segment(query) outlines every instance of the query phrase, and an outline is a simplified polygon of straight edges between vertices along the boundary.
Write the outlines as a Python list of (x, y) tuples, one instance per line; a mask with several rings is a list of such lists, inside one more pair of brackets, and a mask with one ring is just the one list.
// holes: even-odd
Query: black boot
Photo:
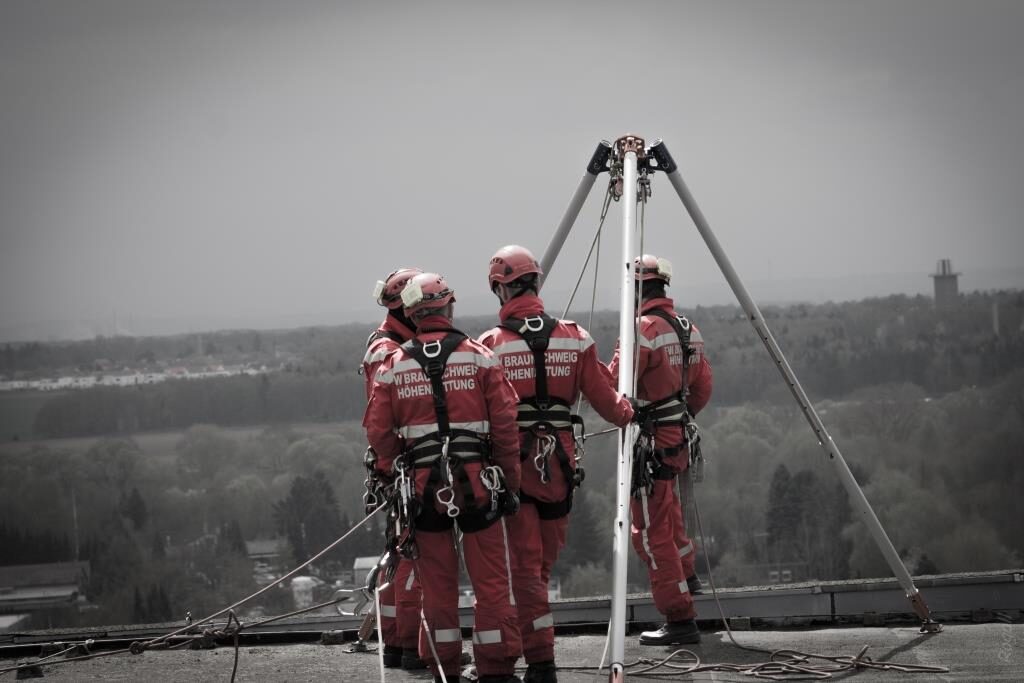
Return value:
[(500, 674), (498, 675), (486, 675), (479, 678), (479, 683), (522, 683), (521, 679), (513, 674)]
[(383, 654), (383, 663), (386, 668), (397, 668), (402, 666), (403, 652), (402, 648), (400, 647), (385, 644)]
[(700, 634), (694, 619), (684, 621), (668, 622), (656, 631), (643, 632), (639, 639), (639, 644), (656, 646), (667, 645), (696, 644), (700, 642)]
[(401, 667), (406, 670), (419, 670), (426, 669), (427, 667), (426, 663), (419, 657), (417, 649), (403, 649), (401, 657)]
[(522, 683), (557, 683), (556, 667), (554, 661), (546, 661), (546, 662), (529, 663)]
[(693, 595), (702, 593), (703, 585), (697, 574), (686, 578), (686, 582), (688, 587), (688, 592)]

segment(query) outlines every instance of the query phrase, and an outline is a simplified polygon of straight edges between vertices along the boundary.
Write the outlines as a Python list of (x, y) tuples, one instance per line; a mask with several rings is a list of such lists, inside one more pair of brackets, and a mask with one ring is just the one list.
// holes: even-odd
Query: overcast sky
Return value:
[[(929, 292), (937, 258), (952, 257), (962, 288), (1024, 287), (1024, 2), (914, 0), (710, 2), (258, 2), (251, 0), (2, 0), (0, 21), (0, 339), (89, 335), (113, 330), (156, 333), (235, 327), (284, 327), (376, 319), (372, 283), (395, 267), (415, 265), (447, 274), (465, 312), (482, 313), (495, 308), (486, 288), (487, 259), (501, 244), (521, 243), (542, 254), (598, 140), (631, 132), (665, 140), (712, 227), (756, 300), (855, 299), (898, 291)], [(656, 177), (646, 224), (646, 248), (676, 263), (673, 292), (683, 306), (732, 301), (724, 281), (665, 178)], [(594, 233), (606, 176), (601, 177), (547, 283), (549, 306), (560, 311)], [(604, 242), (602, 303), (613, 306), (621, 220), (616, 209)]]

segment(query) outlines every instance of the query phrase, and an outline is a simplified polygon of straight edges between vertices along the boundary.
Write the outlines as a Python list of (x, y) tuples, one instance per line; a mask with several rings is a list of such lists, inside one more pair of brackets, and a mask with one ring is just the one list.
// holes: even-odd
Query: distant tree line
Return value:
[[(1024, 296), (1016, 292), (968, 295), (958, 309), (937, 312), (929, 298), (898, 296), (839, 304), (765, 307), (763, 311), (780, 345), (809, 395), (815, 400), (840, 398), (865, 387), (898, 381), (912, 383), (930, 394), (941, 394), (966, 386), (987, 384), (1024, 365)], [(50, 437), (133, 433), (152, 430), (181, 429), (199, 423), (233, 426), (304, 421), (359, 420), (365, 407), (362, 378), (357, 372), (367, 330), (360, 326), (348, 326), (262, 334), (303, 357), (289, 371), (265, 375), (168, 382), (129, 388), (100, 387), (64, 393), (48, 399), (36, 413), (32, 437)], [(727, 406), (785, 395), (778, 371), (741, 311), (732, 305), (684, 311), (702, 330), (715, 374), (714, 406)], [(617, 316), (598, 314), (591, 331), (606, 359), (611, 355), (617, 334)], [(459, 324), (474, 334), (493, 322), (488, 318), (471, 318)], [(997, 337), (992, 324), (992, 305), (999, 305), (1002, 331)]]
[(27, 531), (16, 528), (9, 528), (5, 522), (0, 522), (0, 547), (4, 551), (0, 555), (0, 566), (67, 561), (71, 556), (71, 546), (66, 532), (59, 534), (51, 530)]

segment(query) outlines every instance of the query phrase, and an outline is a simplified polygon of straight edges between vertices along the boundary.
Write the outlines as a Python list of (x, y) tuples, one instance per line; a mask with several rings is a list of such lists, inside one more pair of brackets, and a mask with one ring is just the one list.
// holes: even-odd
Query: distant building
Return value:
[(953, 272), (950, 259), (940, 259), (937, 264), (937, 271), (929, 276), (934, 279), (934, 298), (936, 309), (947, 309), (955, 306), (958, 300), (958, 273)]
[(88, 561), (58, 562), (42, 564), (0, 566), (0, 615), (18, 616), (18, 619), (4, 619), (7, 629), (26, 622), (25, 616), (40, 612), (50, 612), (68, 609), (77, 609), (85, 602), (84, 591), (89, 579), (90, 566)]

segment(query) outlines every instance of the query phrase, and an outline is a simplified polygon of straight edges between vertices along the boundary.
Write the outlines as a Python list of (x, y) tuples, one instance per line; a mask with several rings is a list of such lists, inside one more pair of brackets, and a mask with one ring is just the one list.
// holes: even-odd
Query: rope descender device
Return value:
[[(449, 455), (450, 437), (445, 435), (442, 444), (442, 451), (440, 457), (440, 464), (442, 478), (445, 485), (436, 491), (435, 496), (438, 502), (445, 507), (445, 512), (448, 517), (453, 518), (457, 517), (461, 511), (459, 507), (454, 503), (455, 495), (453, 484), (454, 477), (450, 465)], [(440, 350), (440, 345), (438, 342), (438, 348), (435, 357)]]

